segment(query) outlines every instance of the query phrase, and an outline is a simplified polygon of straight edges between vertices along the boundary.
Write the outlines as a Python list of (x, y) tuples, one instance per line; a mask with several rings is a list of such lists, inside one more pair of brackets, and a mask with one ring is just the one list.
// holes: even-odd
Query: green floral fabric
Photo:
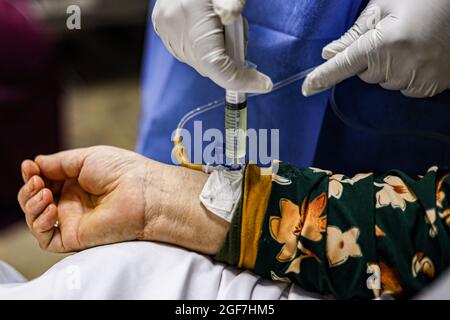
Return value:
[(368, 300), (386, 293), (401, 298), (408, 298), (427, 285), (450, 265), (450, 180), (447, 169), (432, 168), (422, 177), (410, 177), (399, 171), (392, 171), (379, 177), (369, 173), (357, 175), (351, 178), (315, 168), (298, 169), (282, 162), (277, 173), (273, 175), (272, 189), (258, 246), (258, 252), (254, 272), (277, 281), (293, 282), (305, 289), (323, 294), (330, 294), (339, 299), (359, 298)]

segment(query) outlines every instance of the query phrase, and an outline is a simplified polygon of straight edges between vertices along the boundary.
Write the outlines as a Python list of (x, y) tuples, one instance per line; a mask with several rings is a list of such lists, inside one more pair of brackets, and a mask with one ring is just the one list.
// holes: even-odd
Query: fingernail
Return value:
[(39, 155), (35, 157), (34, 162), (38, 163), (39, 162), (43, 159), (44, 156), (43, 155)]
[(268, 77), (267, 76), (264, 83), (264, 87), (267, 92), (272, 91), (273, 87), (273, 83), (271, 79)]
[(305, 84), (304, 82), (301, 89), (303, 96), (308, 97), (309, 97), (309, 93), (306, 87), (305, 88)]
[(50, 212), (52, 205), (51, 203), (49, 206), (48, 205), (44, 212), (45, 213), (46, 213)]
[(48, 213), (50, 209), (49, 210), (50, 206), (46, 206), (48, 207), (44, 210), (43, 214), (44, 214)]
[(334, 56), (338, 53), (330, 48), (324, 48), (322, 52), (322, 58), (326, 60), (328, 60), (334, 57)]
[(259, 75), (259, 87), (256, 91), (263, 93), (265, 93), (270, 92), (273, 88), (273, 83), (271, 79), (267, 76), (261, 73)]
[(260, 72), (255, 69), (243, 69), (241, 77), (237, 83), (240, 87), (240, 91), (248, 93), (266, 93), (271, 91), (273, 87), (272, 80), (267, 76)]
[(308, 75), (303, 84), (302, 89), (302, 94), (306, 97), (316, 94), (325, 90), (326, 89), (322, 82), (322, 78), (317, 76), (313, 74), (309, 74), (311, 75)]
[(38, 201), (42, 201), (43, 199), (44, 194), (44, 190), (41, 190), (38, 194), (37, 199)]
[(308, 75), (304, 81), (302, 87), (302, 94), (306, 97), (308, 97), (313, 94), (314, 90), (313, 85), (311, 81), (311, 77)]
[(30, 193), (34, 191), (35, 187), (35, 178), (33, 177), (28, 181), (27, 186), (27, 191)]

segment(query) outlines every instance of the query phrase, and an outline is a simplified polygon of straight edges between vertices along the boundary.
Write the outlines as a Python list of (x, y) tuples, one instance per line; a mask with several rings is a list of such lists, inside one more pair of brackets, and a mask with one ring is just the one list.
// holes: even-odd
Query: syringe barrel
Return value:
[[(226, 90), (225, 107), (225, 146), (226, 162), (232, 165), (245, 164), (246, 148), (247, 122), (247, 115), (246, 94), (242, 92)], [(243, 16), (238, 16), (233, 23), (225, 27), (225, 41), (227, 54), (231, 57), (238, 68), (244, 67), (245, 61), (245, 48), (244, 21)]]
[(245, 163), (247, 130), (247, 106), (245, 100), (244, 102), (235, 104), (226, 102), (225, 105), (225, 152), (227, 164), (236, 165)]

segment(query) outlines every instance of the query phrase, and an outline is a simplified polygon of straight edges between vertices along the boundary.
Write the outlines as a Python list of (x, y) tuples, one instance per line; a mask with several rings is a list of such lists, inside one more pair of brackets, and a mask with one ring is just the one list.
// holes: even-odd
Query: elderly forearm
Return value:
[(218, 252), (228, 231), (229, 224), (208, 211), (200, 202), (199, 196), (208, 176), (203, 173), (183, 168), (150, 161), (149, 176), (145, 178), (147, 182), (146, 197), (147, 203), (145, 225), (141, 236), (141, 240), (156, 241), (173, 244), (207, 254), (214, 254)]
[(207, 254), (216, 254), (216, 260), (251, 270), (265, 277), (288, 282), (294, 282), (305, 289), (325, 294), (331, 294), (338, 298), (374, 298), (385, 292), (397, 296), (409, 297), (425, 286), (450, 265), (450, 181), (448, 169), (432, 169), (422, 178), (412, 178), (398, 171), (377, 177), (372, 174), (361, 174), (351, 178), (312, 168), (300, 169), (281, 163), (276, 174), (249, 164), (245, 171), (241, 204), (231, 224), (217, 217), (202, 206), (199, 196), (208, 178), (207, 174), (150, 161), (145, 192), (147, 201), (145, 225), (140, 239), (169, 243)]

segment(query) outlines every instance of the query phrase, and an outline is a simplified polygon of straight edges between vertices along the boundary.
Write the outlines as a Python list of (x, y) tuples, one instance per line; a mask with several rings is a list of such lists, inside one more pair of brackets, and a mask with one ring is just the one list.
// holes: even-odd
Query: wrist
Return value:
[(145, 179), (145, 216), (143, 230), (140, 236), (141, 240), (164, 242), (180, 246), (192, 250), (207, 254), (214, 254), (219, 251), (228, 231), (229, 223), (211, 213), (200, 203), (199, 196), (208, 178), (206, 174), (180, 167), (167, 165), (150, 160), (147, 175)]
[(158, 241), (155, 226), (163, 210), (161, 206), (162, 202), (162, 194), (157, 191), (158, 185), (158, 181), (161, 181), (163, 175), (161, 171), (163, 167), (161, 163), (148, 159), (144, 176), (143, 177), (143, 191), (142, 193), (144, 206), (143, 207), (143, 223), (138, 233), (137, 239), (145, 241)]

